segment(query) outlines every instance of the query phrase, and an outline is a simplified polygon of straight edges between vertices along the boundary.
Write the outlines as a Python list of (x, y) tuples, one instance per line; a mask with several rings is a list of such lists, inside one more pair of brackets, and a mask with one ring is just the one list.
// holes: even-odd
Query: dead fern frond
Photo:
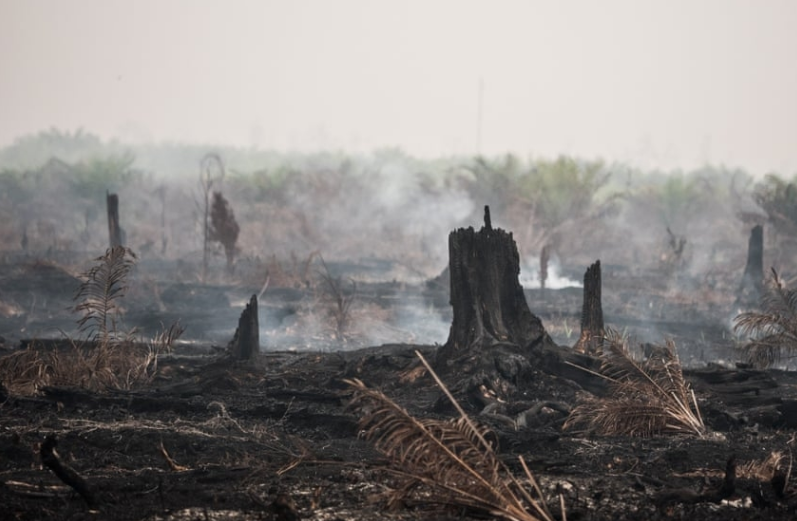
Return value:
[(81, 332), (87, 332), (90, 338), (104, 344), (115, 341), (116, 331), (116, 320), (120, 310), (118, 302), (124, 295), (127, 289), (127, 278), (133, 267), (136, 258), (132, 251), (122, 246), (117, 246), (108, 249), (104, 255), (95, 259), (98, 263), (82, 275), (84, 280), (73, 299), (79, 303), (73, 308), (75, 312), (82, 313), (82, 317), (78, 321), (78, 326)]
[(767, 282), (765, 291), (760, 300), (760, 311), (752, 311), (741, 313), (735, 319), (734, 330), (751, 338), (742, 348), (745, 358), (758, 367), (766, 368), (778, 363), (784, 359), (794, 357), (797, 352), (797, 291), (788, 288), (773, 268), (772, 277)]
[[(425, 502), (460, 507), (509, 520), (522, 521), (551, 521), (553, 517), (544, 502), (543, 495), (536, 482), (521, 460), (534, 493), (529, 492), (498, 457), (488, 429), (476, 425), (463, 411), (457, 420), (418, 419), (378, 390), (370, 389), (360, 379), (345, 380), (356, 391), (350, 405), (361, 413), (360, 427), (365, 437), (398, 466), (397, 474), (406, 478), (406, 482), (393, 491), (392, 503), (402, 501), (421, 488), (427, 493), (423, 497)], [(420, 354), (418, 355), (431, 373), (436, 376)]]
[(610, 381), (610, 396), (600, 398), (586, 398), (571, 413), (564, 425), (564, 429), (579, 428), (605, 435), (627, 435), (648, 436), (658, 434), (690, 434), (702, 436), (706, 433), (706, 428), (699, 411), (699, 407), (693, 392), (684, 378), (674, 343), (670, 340), (653, 350), (645, 362), (638, 362), (631, 357), (626, 340), (614, 330), (608, 329), (601, 357), (602, 364), (598, 375)]

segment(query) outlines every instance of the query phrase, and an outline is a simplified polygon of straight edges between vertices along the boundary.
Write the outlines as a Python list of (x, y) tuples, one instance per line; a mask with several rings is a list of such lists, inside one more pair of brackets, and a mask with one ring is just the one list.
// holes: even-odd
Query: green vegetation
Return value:
[[(523, 259), (536, 259), (547, 245), (553, 264), (586, 265), (603, 256), (616, 262), (656, 265), (672, 253), (670, 243), (674, 237), (686, 245), (676, 269), (685, 269), (697, 258), (703, 263), (736, 262), (733, 258), (715, 256), (713, 244), (744, 244), (750, 216), (769, 221), (780, 238), (797, 236), (797, 191), (793, 182), (772, 174), (757, 185), (742, 171), (708, 167), (691, 172), (643, 172), (626, 166), (576, 158), (462, 157), (418, 160), (397, 149), (383, 149), (366, 156), (337, 153), (293, 154), (249, 149), (171, 144), (126, 146), (116, 142), (107, 143), (88, 133), (51, 130), (21, 139), (0, 151), (0, 216), (14, 225), (0, 230), (5, 249), (18, 249), (24, 235), (32, 252), (69, 249), (105, 250), (104, 193), (109, 190), (120, 195), (120, 217), (134, 251), (181, 257), (203, 250), (203, 191), (210, 207), (212, 191), (221, 191), (241, 226), (236, 244), (237, 259), (278, 255), (284, 259), (294, 251), (300, 258), (320, 249), (328, 259), (376, 256), (397, 259), (428, 275), (441, 271), (447, 254), (445, 238), (455, 227), (480, 225), (483, 205), (492, 206), (494, 224), (514, 232)], [(220, 158), (227, 175), (211, 188), (196, 186), (197, 165), (206, 157)], [(789, 262), (789, 255), (780, 255), (778, 262)]]
[(797, 236), (797, 179), (797, 175), (789, 181), (773, 174), (766, 176), (764, 180), (756, 185), (753, 192), (753, 196), (756, 202), (766, 214), (768, 220), (772, 225), (776, 232), (793, 237)]

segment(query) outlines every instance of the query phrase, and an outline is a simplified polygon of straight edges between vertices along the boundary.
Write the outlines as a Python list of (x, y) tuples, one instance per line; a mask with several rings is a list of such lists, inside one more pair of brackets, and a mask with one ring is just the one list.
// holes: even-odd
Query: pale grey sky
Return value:
[(561, 153), (631, 162), (641, 167), (692, 168), (707, 163), (741, 166), (756, 174), (772, 170), (789, 175), (797, 172), (797, 2), (789, 0), (576, 0), (554, 1), (390, 0), (247, 1), (173, 0), (0, 0), (0, 146), (50, 126), (136, 141), (173, 141), (227, 144), (297, 150), (340, 149), (359, 152), (392, 145), (419, 156), (477, 153), (479, 82), (484, 85), (480, 152), (493, 154), (511, 151), (523, 156), (552, 157)]

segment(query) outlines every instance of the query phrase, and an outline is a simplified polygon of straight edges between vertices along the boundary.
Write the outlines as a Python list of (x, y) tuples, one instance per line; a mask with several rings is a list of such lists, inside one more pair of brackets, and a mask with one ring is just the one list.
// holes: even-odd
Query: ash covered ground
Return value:
[[(135, 269), (125, 301), (125, 325), (149, 338), (170, 320), (180, 319), (187, 331), (147, 379), (129, 387), (89, 389), (78, 382), (65, 386), (41, 376), (34, 393), (21, 392), (25, 379), (7, 383), (2, 407), (0, 491), (7, 519), (375, 519), (461, 519), (474, 515), (466, 510), (411, 499), (387, 509), (391, 487), (400, 485), (394, 463), (360, 436), (359, 416), (347, 406), (354, 392), (343, 381), (354, 377), (383, 392), (419, 418), (448, 418), (457, 416), (415, 354), (416, 349), (430, 358), (447, 337), (450, 313), (445, 275), (418, 283), (374, 282), (374, 261), (328, 264), (322, 273), (317, 263), (307, 272), (308, 280), (289, 286), (202, 284), (175, 278), (184, 266), (142, 261)], [(557, 519), (563, 502), (568, 519), (784, 519), (795, 515), (790, 473), (783, 484), (775, 478), (790, 468), (797, 379), (788, 371), (736, 369), (739, 342), (728, 325), (736, 303), (731, 286), (706, 287), (696, 296), (687, 280), (680, 291), (665, 272), (604, 267), (603, 301), (606, 323), (643, 342), (674, 339), (709, 429), (705, 436), (607, 437), (563, 430), (562, 425), (584, 391), (578, 383), (532, 368), (499, 411), (459, 395), (468, 415), (494, 432), (500, 457), (519, 476), (523, 475), (516, 456), (523, 456)], [(22, 262), (4, 266), (3, 293), (17, 303), (35, 291), (38, 303), (7, 322), (4, 355), (11, 358), (30, 351), (59, 352), (65, 368), (76, 318), (69, 310), (77, 277), (56, 263)], [(526, 300), (559, 345), (571, 346), (577, 340), (582, 289), (526, 289)], [(223, 354), (246, 298), (260, 292), (262, 351), (253, 364), (231, 363)], [(93, 494), (91, 505), (42, 464), (41, 447), (48, 435), (57, 437), (59, 458), (87, 480)], [(330, 275), (351, 303), (345, 324), (338, 324), (328, 282)], [(737, 468), (734, 492), (722, 499), (711, 495), (721, 488), (730, 458)]]

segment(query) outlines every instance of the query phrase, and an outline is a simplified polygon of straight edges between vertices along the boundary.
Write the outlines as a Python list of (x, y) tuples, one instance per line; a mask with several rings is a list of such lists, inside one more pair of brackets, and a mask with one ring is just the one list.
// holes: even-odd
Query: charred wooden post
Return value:
[(119, 220), (119, 202), (118, 195), (106, 192), (106, 198), (108, 222), (110, 243), (110, 247), (123, 246), (123, 235)]
[(436, 365), (442, 369), (456, 359), (472, 351), (490, 347), (498, 343), (515, 345), (525, 348), (544, 339), (549, 339), (540, 319), (530, 312), (519, 279), (519, 253), (511, 233), (492, 227), (489, 209), (485, 206), (484, 225), (477, 233), (472, 227), (457, 229), (449, 237), (450, 302), (453, 308), (453, 319), (448, 340), (437, 352)]
[(598, 260), (587, 269), (584, 276), (583, 304), (581, 322), (581, 335), (574, 348), (578, 352), (595, 356), (601, 352), (605, 335), (604, 323), (602, 309), (601, 291), (602, 287), (600, 261)]
[(763, 228), (760, 224), (751, 229), (748, 245), (748, 255), (745, 269), (739, 289), (737, 293), (737, 303), (744, 301), (758, 301), (764, 290), (763, 249)]
[(257, 295), (252, 295), (249, 302), (239, 318), (239, 325), (230, 344), (228, 349), (234, 358), (242, 361), (251, 360), (259, 350), (260, 346), (259, 331), (258, 308)]

